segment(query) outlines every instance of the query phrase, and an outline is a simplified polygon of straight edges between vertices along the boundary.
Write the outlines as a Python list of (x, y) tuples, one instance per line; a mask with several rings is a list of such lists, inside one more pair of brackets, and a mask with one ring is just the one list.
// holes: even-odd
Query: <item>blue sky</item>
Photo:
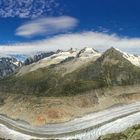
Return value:
[[(129, 52), (135, 52), (134, 50), (138, 49), (139, 44), (140, 40), (140, 1), (138, 0), (5, 0), (0, 0), (0, 51), (7, 50), (7, 53), (14, 52), (9, 46), (13, 46), (13, 50), (17, 49), (16, 54), (19, 51), (17, 45), (21, 46), (24, 45), (24, 47), (20, 47), (24, 50), (26, 48), (33, 48), (33, 45), (37, 43), (39, 47), (34, 49), (34, 51), (44, 50), (48, 47), (42, 48), (43, 46), (40, 41), (47, 43), (45, 44), (48, 45), (52, 45), (47, 48), (50, 50), (56, 49), (62, 45), (63, 49), (66, 44), (67, 48), (73, 46), (82, 47), (86, 45), (92, 46), (92, 42), (87, 44), (83, 41), (85, 36), (87, 37), (85, 41), (89, 41), (90, 42), (90, 38), (93, 37), (97, 43), (95, 45), (93, 42), (93, 47), (98, 48), (98, 44), (100, 45), (98, 50), (103, 50), (107, 48), (102, 45), (98, 43), (102, 38), (101, 43), (104, 39), (107, 43), (107, 47), (114, 45), (119, 48)], [(67, 40), (65, 45), (63, 42), (63, 44), (53, 41), (62, 39), (63, 41), (67, 37), (74, 39), (75, 44), (70, 44)], [(134, 47), (129, 46), (128, 43), (133, 45), (134, 43)], [(82, 39), (80, 44), (77, 40)], [(27, 53), (27, 51), (23, 51), (23, 53)], [(140, 53), (137, 50), (136, 53)], [(55, 46), (58, 44), (58, 47)]]

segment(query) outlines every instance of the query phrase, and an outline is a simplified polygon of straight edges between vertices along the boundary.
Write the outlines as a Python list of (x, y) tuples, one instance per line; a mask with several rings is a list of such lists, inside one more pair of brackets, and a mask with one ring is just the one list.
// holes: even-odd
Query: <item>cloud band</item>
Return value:
[(131, 53), (140, 54), (140, 38), (132, 38), (120, 37), (114, 34), (108, 35), (110, 34), (105, 33), (93, 32), (84, 32), (82, 33), (64, 34), (52, 37), (52, 38), (38, 41), (31, 43), (18, 44), (9, 46), (0, 46), (0, 54), (12, 55), (15, 54), (21, 54), (30, 55), (30, 54), (42, 51), (51, 51), (55, 50), (60, 49), (66, 50), (72, 47), (72, 48), (76, 48), (81, 49), (84, 47), (92, 47), (98, 50), (103, 51), (111, 47), (112, 46), (120, 49), (127, 52)]

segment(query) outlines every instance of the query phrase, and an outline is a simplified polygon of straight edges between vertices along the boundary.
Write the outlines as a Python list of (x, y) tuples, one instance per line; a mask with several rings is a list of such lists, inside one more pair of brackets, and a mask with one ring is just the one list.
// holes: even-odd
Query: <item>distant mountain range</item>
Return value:
[(73, 95), (100, 88), (112, 86), (116, 86), (131, 85), (135, 84), (140, 83), (140, 57), (135, 55), (131, 55), (123, 52), (113, 47), (107, 50), (103, 53), (101, 53), (92, 48), (87, 48), (87, 47), (79, 51), (76, 49), (72, 49), (72, 48), (67, 51), (58, 50), (57, 52), (52, 52), (42, 53), (26, 59), (23, 63), (18, 61), (14, 58), (0, 58), (0, 78), (3, 80), (0, 80), (0, 91), (4, 92), (17, 93), (29, 94), (42, 95), (50, 96)]
[(54, 54), (54, 52), (43, 52), (45, 53), (40, 53), (35, 55), (31, 57), (26, 58), (23, 64), (25, 65), (29, 65), (38, 61), (46, 57), (48, 57)]
[(6, 57), (2, 57), (1, 59), (0, 57), (0, 77), (1, 79), (5, 77), (10, 75), (10, 74), (15, 72), (18, 68), (22, 67), (22, 62), (18, 61), (16, 58), (12, 57), (10, 58)]

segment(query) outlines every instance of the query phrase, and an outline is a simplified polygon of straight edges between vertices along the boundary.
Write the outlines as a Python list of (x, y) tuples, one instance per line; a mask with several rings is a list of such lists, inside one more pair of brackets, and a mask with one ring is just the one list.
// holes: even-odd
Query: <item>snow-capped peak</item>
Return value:
[(71, 48), (67, 51), (71, 53), (77, 52), (79, 51), (75, 48)]
[(123, 54), (123, 57), (129, 61), (134, 65), (140, 67), (140, 56), (134, 55), (133, 54), (129, 54), (118, 49), (118, 48), (114, 48)]
[(99, 52), (92, 48), (85, 47), (85, 48), (80, 51), (77, 56), (81, 58), (87, 58), (95, 56), (97, 56), (101, 55)]

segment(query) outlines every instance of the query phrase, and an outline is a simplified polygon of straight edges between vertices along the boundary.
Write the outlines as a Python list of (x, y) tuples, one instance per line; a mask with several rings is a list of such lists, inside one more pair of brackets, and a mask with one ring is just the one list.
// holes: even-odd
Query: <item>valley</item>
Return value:
[[(83, 117), (75, 119), (71, 121), (59, 124), (51, 124), (45, 125), (38, 127), (29, 125), (28, 123), (17, 120), (12, 120), (4, 116), (0, 116), (0, 121), (6, 126), (0, 125), (0, 129), (3, 128), (4, 130), (1, 134), (7, 133), (4, 138), (9, 138), (10, 134), (11, 136), (10, 138), (19, 140), (21, 138), (26, 140), (33, 139), (44, 139), (42, 138), (51, 139), (79, 139), (84, 140), (85, 138), (88, 140), (94, 140), (98, 139), (101, 135), (104, 135), (110, 133), (119, 132), (124, 130), (128, 127), (130, 127), (140, 122), (139, 117), (138, 117), (140, 113), (139, 112), (140, 103), (136, 102), (128, 105), (119, 106), (110, 108), (96, 113), (92, 113)], [(125, 124), (121, 125), (122, 121)], [(118, 127), (119, 124), (122, 127)], [(109, 114), (111, 113), (112, 115)], [(8, 127), (9, 129), (6, 128)]]
[[(24, 134), (29, 134), (34, 136), (39, 135), (51, 135), (52, 139), (56, 135), (65, 135), (68, 133), (72, 133), (72, 138), (78, 138), (77, 135), (84, 130), (88, 130), (93, 127), (98, 126), (107, 125), (122, 118), (126, 118), (132, 115), (139, 113), (140, 89), (140, 66), (139, 64), (140, 60), (138, 56), (127, 54), (115, 48), (111, 48), (102, 53), (97, 51), (92, 48), (85, 48), (81, 50), (71, 49), (67, 51), (58, 51), (55, 53), (47, 53), (31, 58), (26, 58), (26, 64), (22, 62), (22, 66), (17, 67), (15, 71), (0, 79), (0, 111), (2, 124), (10, 126), (11, 129), (17, 130)], [(101, 113), (100, 117), (98, 122), (95, 114)], [(5, 72), (5, 66), (0, 68)], [(126, 109), (116, 110), (125, 107), (126, 105)], [(87, 116), (91, 114), (89, 121)], [(133, 106), (129, 108), (129, 104)], [(95, 134), (97, 130), (92, 133)]]

